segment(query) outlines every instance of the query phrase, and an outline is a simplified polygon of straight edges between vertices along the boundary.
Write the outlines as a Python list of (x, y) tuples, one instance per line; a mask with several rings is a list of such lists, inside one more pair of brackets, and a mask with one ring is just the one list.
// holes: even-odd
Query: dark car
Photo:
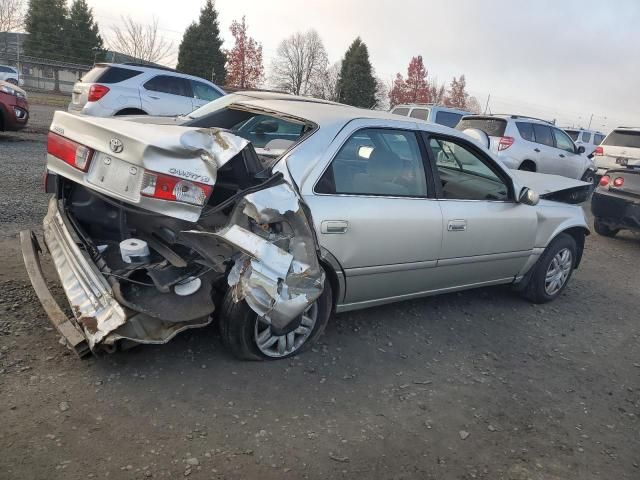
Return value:
[(0, 81), (0, 131), (15, 131), (20, 130), (27, 125), (29, 117), (29, 108), (26, 96), (26, 92), (20, 88), (8, 82)]
[(626, 229), (640, 231), (640, 167), (630, 167), (608, 170), (602, 177), (598, 186), (593, 195), (591, 204), (592, 212), (595, 218), (594, 227), (598, 234), (605, 236), (613, 237), (622, 229)]

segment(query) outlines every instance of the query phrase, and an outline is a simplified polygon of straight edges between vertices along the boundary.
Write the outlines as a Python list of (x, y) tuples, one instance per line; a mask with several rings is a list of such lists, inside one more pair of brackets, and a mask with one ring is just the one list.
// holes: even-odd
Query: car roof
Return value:
[(450, 107), (434, 103), (406, 103), (404, 104), (399, 104), (394, 106), (391, 110), (398, 108), (436, 108), (440, 110), (447, 111), (456, 112), (466, 114), (472, 113), (467, 110), (460, 109), (455, 107)]
[(594, 134), (602, 134), (604, 133), (598, 130), (593, 130), (581, 127), (561, 127), (563, 130), (568, 131), (573, 131), (586, 132)]
[(526, 120), (527, 122), (547, 125), (555, 127), (558, 127), (551, 122), (543, 119), (522, 115), (510, 114), (477, 114), (475, 115), (466, 115), (463, 119), (477, 118), (488, 119), (493, 119), (497, 118), (507, 120)]
[(144, 64), (140, 63), (96, 63), (93, 67), (115, 67), (139, 71), (147, 73), (151, 72), (161, 74), (163, 73), (206, 82), (212, 84), (214, 84), (208, 80), (197, 76), (187, 74), (168, 67)]
[(614, 131), (623, 131), (640, 132), (640, 127), (631, 127), (621, 126), (616, 128), (615, 127)]

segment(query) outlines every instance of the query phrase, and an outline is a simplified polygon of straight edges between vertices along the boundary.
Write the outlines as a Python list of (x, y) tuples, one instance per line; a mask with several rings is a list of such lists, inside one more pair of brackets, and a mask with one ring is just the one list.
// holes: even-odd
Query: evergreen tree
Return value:
[(372, 108), (376, 106), (376, 80), (373, 74), (373, 69), (369, 59), (368, 50), (366, 44), (358, 37), (353, 42), (346, 52), (342, 64), (338, 83), (339, 101), (346, 104), (364, 108)]
[(30, 0), (25, 21), (25, 28), (29, 34), (26, 38), (24, 44), (25, 55), (57, 60), (64, 60), (69, 44), (65, 35), (65, 28), (67, 20), (67, 11), (65, 0)]
[(186, 30), (179, 48), (177, 69), (185, 73), (202, 77), (221, 85), (225, 84), (226, 73), (225, 68), (226, 59), (222, 49), (218, 20), (218, 14), (213, 0), (206, 0), (205, 6), (201, 10), (200, 17), (198, 23), (192, 23)]
[(98, 27), (94, 20), (92, 9), (87, 5), (86, 0), (74, 0), (69, 11), (69, 18), (67, 24), (66, 37), (69, 43), (69, 57), (76, 63), (92, 64), (95, 60), (102, 60), (103, 41), (100, 35)]

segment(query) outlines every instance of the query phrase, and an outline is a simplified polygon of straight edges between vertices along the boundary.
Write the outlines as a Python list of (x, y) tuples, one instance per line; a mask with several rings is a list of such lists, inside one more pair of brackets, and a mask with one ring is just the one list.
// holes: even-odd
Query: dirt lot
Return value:
[(17, 135), (0, 134), (1, 194), (0, 276), (0, 479), (156, 478), (369, 479), (640, 479), (640, 324), (638, 299), (640, 238), (627, 232), (612, 240), (593, 235), (588, 238), (584, 261), (562, 298), (548, 306), (532, 306), (505, 288), (492, 288), (413, 301), (336, 316), (316, 349), (292, 360), (262, 363), (242, 363), (232, 359), (222, 347), (214, 327), (182, 334), (168, 345), (139, 348), (128, 352), (80, 361), (62, 347), (33, 294), (23, 269), (15, 237), (20, 228), (38, 228), (46, 204), (41, 188), (45, 136), (31, 132)]

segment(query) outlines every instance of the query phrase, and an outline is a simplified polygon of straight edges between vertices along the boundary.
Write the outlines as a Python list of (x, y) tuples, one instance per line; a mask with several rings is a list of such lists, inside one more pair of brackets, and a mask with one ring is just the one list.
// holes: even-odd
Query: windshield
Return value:
[(565, 130), (565, 131), (570, 137), (574, 142), (578, 140), (578, 137), (580, 132), (576, 130)]

